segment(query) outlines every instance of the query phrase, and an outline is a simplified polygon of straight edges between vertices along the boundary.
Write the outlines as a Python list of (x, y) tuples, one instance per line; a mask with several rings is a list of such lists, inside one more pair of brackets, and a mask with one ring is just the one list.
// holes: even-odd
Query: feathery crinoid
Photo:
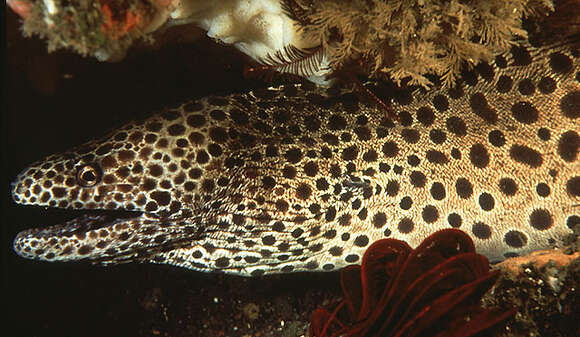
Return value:
[(390, 77), (397, 82), (408, 79), (411, 85), (429, 86), (432, 82), (424, 75), (433, 74), (441, 76), (445, 86), (453, 85), (464, 63), (470, 66), (489, 60), (491, 56), (507, 50), (516, 38), (527, 38), (527, 33), (522, 26), (522, 18), (545, 15), (554, 9), (551, 0), (484, 0), (466, 2), (454, 0), (444, 2), (432, 0), (393, 1), (375, 0), (355, 0), (346, 2), (338, 0), (283, 0), (286, 13), (299, 24), (305, 39), (320, 41), (331, 68), (337, 70), (352, 62), (362, 64), (368, 76), (380, 78)]
[(342, 271), (340, 280), (345, 298), (331, 311), (321, 308), (313, 313), (310, 329), (310, 337), (351, 336), (444, 336), (467, 337), (499, 325), (515, 314), (515, 309), (506, 310), (480, 307), (480, 299), (493, 285), (498, 276), (498, 272), (490, 272), (488, 259), (475, 252), (472, 240), (464, 233), (455, 229), (446, 229), (435, 233), (427, 238), (414, 251), (407, 243), (393, 239), (379, 240), (369, 247), (363, 258), (361, 266), (349, 266)]
[(298, 48), (292, 45), (288, 45), (274, 54), (270, 54), (259, 62), (271, 67), (275, 70), (282, 73), (290, 73), (305, 77), (308, 77), (327, 70), (324, 65), (324, 52), (321, 46), (313, 48), (303, 49)]

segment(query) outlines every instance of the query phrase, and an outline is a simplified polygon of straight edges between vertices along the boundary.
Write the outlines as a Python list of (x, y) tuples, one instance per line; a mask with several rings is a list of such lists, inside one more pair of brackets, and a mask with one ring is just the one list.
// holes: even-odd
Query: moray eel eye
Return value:
[(91, 187), (97, 184), (100, 180), (102, 175), (102, 171), (100, 169), (97, 165), (93, 163), (94, 164), (87, 164), (80, 167), (77, 172), (77, 183), (84, 187)]

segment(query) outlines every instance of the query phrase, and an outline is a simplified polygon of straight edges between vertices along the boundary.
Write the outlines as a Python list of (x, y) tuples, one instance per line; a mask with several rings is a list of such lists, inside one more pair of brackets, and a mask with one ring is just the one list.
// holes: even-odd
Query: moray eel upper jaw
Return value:
[[(117, 209), (143, 211), (146, 209), (129, 201), (137, 197), (128, 186), (141, 182), (144, 173), (142, 166), (134, 152), (122, 148), (116, 149), (98, 147), (99, 142), (91, 142), (75, 150), (58, 155), (52, 155), (44, 160), (33, 164), (19, 174), (16, 180), (12, 185), (12, 197), (18, 204), (75, 209)], [(118, 171), (120, 158), (125, 158), (123, 170)], [(127, 192), (116, 194), (112, 192), (124, 189), (125, 184)]]

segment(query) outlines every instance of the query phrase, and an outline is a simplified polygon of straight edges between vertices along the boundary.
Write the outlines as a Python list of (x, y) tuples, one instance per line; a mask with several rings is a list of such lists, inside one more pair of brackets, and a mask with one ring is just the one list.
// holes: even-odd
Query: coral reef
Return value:
[(169, 27), (191, 23), (207, 30), (207, 35), (222, 43), (231, 44), (257, 61), (275, 71), (299, 75), (321, 84), (328, 83), (325, 78), (346, 73), (351, 77), (355, 72), (371, 78), (427, 87), (433, 84), (431, 74), (440, 77), (444, 86), (453, 86), (461, 71), (508, 49), (520, 40), (541, 40), (558, 38), (580, 32), (580, 0), (474, 0), (468, 1), (402, 0), (230, 0), (218, 1), (180, 0), (70, 0), (7, 0), (8, 5), (24, 18), (23, 31), (28, 35), (37, 35), (48, 40), (48, 49), (69, 48), (83, 55), (95, 56), (101, 60), (116, 60), (123, 57), (127, 49), (137, 41), (150, 41), (160, 38), (157, 34)]

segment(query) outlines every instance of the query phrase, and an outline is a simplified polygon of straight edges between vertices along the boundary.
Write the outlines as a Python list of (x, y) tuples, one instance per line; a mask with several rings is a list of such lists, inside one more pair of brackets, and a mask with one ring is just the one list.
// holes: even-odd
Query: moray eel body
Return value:
[(455, 226), (472, 236), (478, 250), (494, 261), (559, 244), (580, 220), (580, 68), (576, 40), (558, 47), (542, 48), (515, 46), (510, 52), (463, 74), (462, 82), (453, 89), (414, 90), (374, 88), (392, 101), (391, 107), (401, 120), (392, 122), (383, 111), (346, 89), (323, 89), (308, 85), (291, 85), (224, 97), (211, 97), (187, 103), (140, 122), (133, 122), (99, 140), (62, 154), (53, 155), (24, 169), (13, 184), (13, 199), (20, 204), (88, 210), (134, 210), (132, 217), (118, 218), (102, 215), (86, 215), (59, 225), (22, 231), (14, 241), (15, 252), (26, 258), (50, 261), (86, 260), (101, 264), (141, 261), (169, 264), (200, 271), (219, 271), (243, 275), (318, 270), (330, 271), (360, 261), (365, 249), (375, 240), (387, 237), (403, 240), (414, 246), (436, 230)]

